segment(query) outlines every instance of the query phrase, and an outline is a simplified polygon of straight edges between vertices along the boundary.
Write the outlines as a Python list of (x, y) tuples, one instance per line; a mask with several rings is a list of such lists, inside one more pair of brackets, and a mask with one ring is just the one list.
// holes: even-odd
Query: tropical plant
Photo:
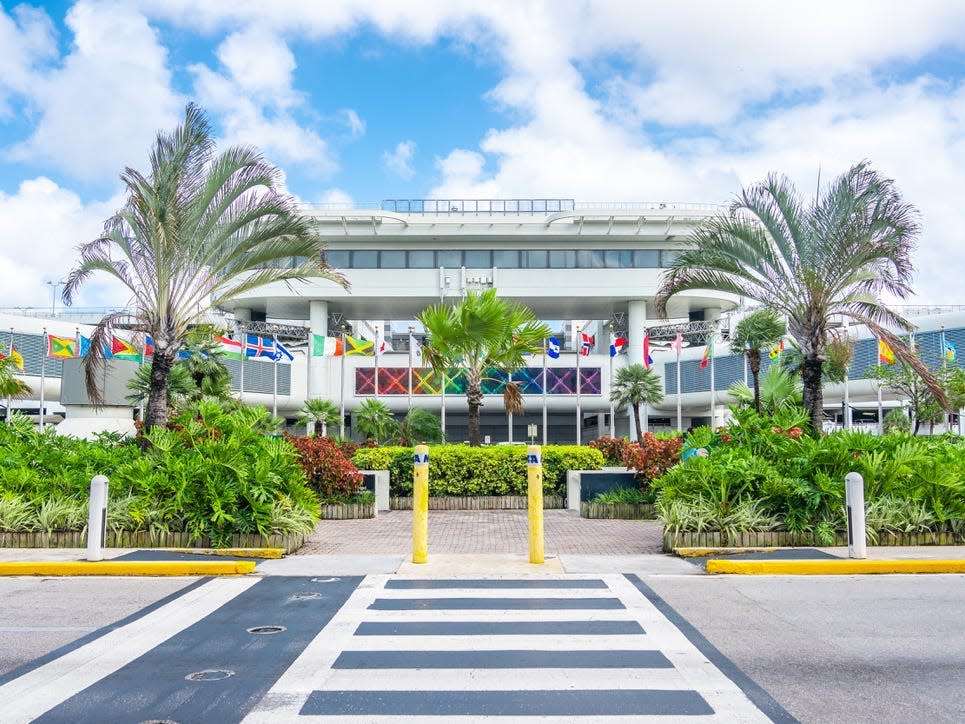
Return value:
[(753, 390), (743, 381), (736, 382), (729, 388), (728, 392), (735, 400), (738, 405), (754, 407), (755, 411), (773, 415), (782, 409), (789, 407), (800, 407), (802, 400), (801, 382), (779, 366), (771, 366), (764, 378), (763, 383), (759, 383), (758, 388)]
[(306, 433), (309, 437), (314, 436), (317, 424), (321, 423), (323, 436), (327, 436), (327, 429), (329, 425), (338, 425), (341, 419), (341, 410), (333, 401), (320, 399), (308, 399), (304, 403), (297, 416), (297, 424), (306, 426)]
[[(465, 370), (470, 446), (479, 446), (481, 442), (479, 414), (483, 402), (482, 381), (489, 370), (498, 370), (508, 375), (525, 364), (524, 355), (540, 351), (549, 332), (549, 327), (537, 319), (531, 310), (521, 304), (498, 297), (495, 288), (480, 292), (468, 291), (465, 298), (454, 305), (438, 304), (425, 309), (418, 318), (428, 332), (422, 356), (433, 370), (442, 375), (455, 366)], [(504, 394), (504, 404), (509, 410), (520, 391), (513, 384), (506, 384)]]
[(231, 374), (224, 363), (225, 355), (221, 344), (214, 338), (223, 331), (206, 323), (190, 329), (185, 340), (184, 351), (175, 366), (184, 366), (193, 381), (195, 389), (191, 396), (195, 402), (203, 397), (212, 397), (224, 400), (231, 399)]
[(354, 429), (366, 440), (371, 440), (381, 444), (387, 442), (397, 434), (398, 425), (391, 411), (385, 403), (380, 400), (370, 398), (362, 401), (355, 415)]
[(686, 290), (715, 290), (755, 300), (786, 318), (790, 333), (802, 350), (803, 403), (809, 414), (813, 433), (821, 431), (823, 412), (822, 371), (831, 317), (839, 314), (867, 327), (893, 349), (897, 357), (918, 369), (944, 407), (948, 404), (940, 385), (903, 342), (884, 325), (909, 330), (912, 325), (880, 300), (882, 293), (902, 299), (912, 293), (912, 252), (919, 229), (916, 209), (902, 199), (892, 180), (885, 178), (861, 161), (833, 182), (814, 202), (805, 206), (788, 178), (771, 174), (765, 181), (742, 191), (726, 213), (719, 214), (700, 226), (689, 239), (693, 244), (676, 258), (666, 272), (656, 298), (657, 312), (666, 315), (669, 298)]
[[(822, 380), (826, 383), (843, 383), (846, 376), (854, 354), (854, 346), (841, 329), (830, 331), (827, 345), (825, 349), (825, 358), (822, 367)], [(785, 348), (777, 357), (776, 363), (785, 371), (793, 377), (801, 378), (804, 358), (799, 347), (793, 340), (789, 340)]]
[(103, 317), (91, 335), (91, 354), (84, 358), (88, 390), (93, 400), (101, 400), (97, 371), (103, 363), (102, 346), (111, 339), (114, 324), (133, 313), (142, 331), (153, 338), (154, 352), (145, 428), (164, 427), (169, 419), (168, 394), (169, 375), (191, 327), (201, 321), (208, 310), (268, 283), (323, 277), (346, 287), (348, 282), (325, 262), (324, 247), (311, 218), (300, 213), (296, 200), (282, 190), (282, 173), (251, 147), (233, 147), (216, 154), (211, 128), (199, 106), (188, 104), (183, 123), (170, 133), (159, 132), (150, 157), (150, 170), (146, 175), (129, 167), (120, 176), (128, 194), (124, 207), (107, 221), (100, 237), (80, 247), (80, 263), (68, 276), (62, 296), (68, 305), (95, 271), (114, 277), (133, 294), (133, 308)]
[(617, 372), (611, 388), (611, 399), (622, 407), (626, 405), (632, 408), (637, 440), (643, 439), (640, 409), (640, 405), (657, 404), (661, 402), (664, 396), (662, 390), (662, 382), (659, 376), (653, 371), (638, 363), (634, 363), (621, 368)]
[(759, 377), (762, 349), (768, 349), (779, 343), (786, 333), (787, 329), (786, 325), (776, 313), (769, 309), (759, 309), (750, 313), (739, 321), (732, 332), (729, 340), (731, 348), (735, 353), (744, 354), (753, 380), (753, 404), (755, 411), (760, 412), (760, 386)]
[(319, 494), (323, 502), (341, 502), (356, 495), (361, 490), (363, 481), (362, 476), (351, 460), (344, 456), (337, 443), (329, 438), (300, 437), (286, 436), (287, 441), (292, 444), (298, 452), (300, 462), (309, 483)]
[[(178, 408), (185, 402), (194, 398), (197, 389), (187, 367), (176, 363), (170, 371), (167, 392), (167, 403), (169, 407)], [(124, 398), (133, 406), (138, 407), (149, 398), (151, 386), (151, 364), (139, 365), (133, 376), (127, 381), (126, 386), (131, 393)]]
[[(869, 368), (864, 375), (869, 379), (878, 381), (883, 387), (907, 400), (914, 423), (913, 434), (918, 434), (922, 423), (933, 424), (941, 421), (944, 413), (941, 406), (918, 372), (907, 364), (900, 363), (893, 365), (876, 365)], [(947, 371), (936, 370), (936, 377), (943, 380), (947, 375)]]
[[(0, 353), (0, 398), (21, 398), (31, 394), (31, 388), (23, 381), (16, 377), (17, 372), (20, 370), (12, 355), (10, 356)], [(9, 417), (9, 410), (7, 414)]]
[(406, 416), (398, 426), (397, 435), (398, 445), (411, 446), (418, 444), (437, 444), (443, 442), (443, 433), (439, 416), (427, 410), (420, 408), (411, 408)]
[(893, 408), (885, 414), (883, 421), (883, 431), (886, 434), (901, 433), (910, 433), (912, 429), (912, 421), (902, 408)]

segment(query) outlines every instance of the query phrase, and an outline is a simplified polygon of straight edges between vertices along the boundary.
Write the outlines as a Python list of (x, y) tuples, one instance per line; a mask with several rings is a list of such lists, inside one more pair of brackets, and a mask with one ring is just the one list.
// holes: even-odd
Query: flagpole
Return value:
[(414, 328), (410, 325), (408, 329), (409, 333), (408, 367), (408, 406), (411, 410), (412, 404), (412, 400), (413, 366), (413, 334)]
[(42, 433), (45, 428), (45, 415), (44, 411), (45, 405), (45, 362), (49, 346), (49, 340), (47, 328), (43, 326), (43, 345), (41, 358), (40, 383), (40, 413), (39, 428)]
[(710, 371), (710, 411), (711, 429), (716, 430), (716, 408), (715, 369), (715, 354), (714, 344), (716, 340), (716, 325), (711, 329), (711, 344), (709, 353)]
[[(940, 351), (942, 362), (942, 367), (943, 375), (947, 370), (947, 352), (945, 334), (945, 329), (944, 325), (940, 325), (940, 343), (941, 341)], [(944, 414), (944, 427), (947, 432), (950, 428), (950, 414), (946, 412)]]
[[(643, 327), (644, 338), (643, 361), (645, 369), (650, 370), (652, 366), (649, 362), (649, 342), (648, 327)], [(643, 404), (643, 409), (641, 423), (641, 433), (645, 433), (649, 431), (649, 403), (645, 401)], [(636, 435), (636, 430), (635, 425), (632, 421), (632, 409), (628, 404), (628, 424), (630, 428), (630, 436), (632, 440)]]
[(273, 334), (273, 343), (275, 350), (273, 358), (273, 382), (272, 405), (272, 415), (277, 417), (277, 400), (278, 370), (278, 360), (279, 354), (277, 344), (277, 336)]
[(346, 351), (345, 328), (343, 323), (341, 330), (342, 346), (340, 381), (340, 438), (344, 439), (345, 435), (345, 363)]
[[(8, 395), (6, 400), (5, 421), (9, 423), (10, 419), (10, 408), (12, 404), (12, 395)], [(14, 327), (10, 327), (9, 355), (12, 357), (14, 346)]]
[(543, 432), (542, 441), (543, 447), (547, 445), (548, 436), (547, 425), (548, 421), (547, 402), (547, 348), (548, 340), (544, 338), (543, 343), (543, 354), (542, 385), (542, 422)]
[(682, 408), (681, 385), (681, 342), (675, 340), (676, 354), (676, 401), (677, 427), (678, 433), (683, 433), (682, 422)]
[(609, 381), (610, 401), (610, 418), (609, 433), (611, 438), (615, 438), (615, 407), (612, 395), (614, 368), (614, 358), (616, 354), (615, 337), (613, 333), (612, 324), (610, 324), (610, 350), (608, 350), (610, 355), (609, 360)]
[(247, 337), (246, 328), (243, 324), (239, 326), (239, 332), (241, 339), (241, 355), (240, 364), (239, 387), (239, 401), (243, 402), (244, 388), (244, 374), (247, 343)]
[(441, 412), (440, 416), (443, 442), (446, 442), (446, 410), (445, 399), (446, 375), (445, 370), (443, 370), (441, 374), (441, 385), (440, 389), (441, 405)]
[(376, 340), (373, 346), (374, 358), (374, 396), (376, 400), (379, 398), (379, 349), (381, 341), (381, 334), (378, 327), (376, 327)]
[[(846, 365), (844, 380), (844, 397), (843, 402), (844, 406), (843, 413), (843, 425), (844, 429), (851, 429), (851, 414), (849, 388), (849, 371)], [(844, 321), (844, 330), (848, 341), (850, 344), (849, 324), (847, 318)]]
[(879, 376), (877, 382), (877, 405), (878, 427), (878, 434), (880, 435), (884, 434), (883, 419), (882, 383), (880, 378), (881, 360), (881, 355), (880, 351), (881, 345), (881, 340), (878, 336), (877, 341), (876, 359)]
[(581, 398), (581, 386), (580, 359), (583, 350), (582, 327), (577, 330), (576, 343), (577, 343), (576, 358), (576, 399), (577, 403), (576, 408), (576, 446), (581, 445), (581, 425), (582, 421)]

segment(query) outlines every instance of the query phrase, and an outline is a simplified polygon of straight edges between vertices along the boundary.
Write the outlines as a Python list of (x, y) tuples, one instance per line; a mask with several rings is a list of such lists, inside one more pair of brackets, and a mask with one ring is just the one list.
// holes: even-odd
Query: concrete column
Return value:
[(241, 339), (240, 334), (240, 328), (242, 324), (251, 321), (251, 310), (247, 308), (234, 308), (235, 328), (234, 330), (236, 339)]
[(599, 412), (597, 414), (597, 436), (598, 438), (609, 434), (609, 431), (605, 423), (605, 413)]
[(644, 327), (647, 322), (647, 306), (645, 300), (629, 300), (628, 305), (628, 364), (643, 364), (643, 345)]
[(719, 308), (706, 308), (704, 311), (704, 318), (706, 322), (714, 322), (720, 319), (722, 313), (722, 309), (718, 307)]
[[(326, 357), (312, 357), (313, 343), (313, 338), (310, 337), (307, 351), (308, 357), (308, 399), (315, 399), (324, 396), (325, 384)], [(319, 335), (324, 337), (328, 335), (328, 303), (324, 300), (311, 300), (309, 304), (309, 321), (312, 335)]]

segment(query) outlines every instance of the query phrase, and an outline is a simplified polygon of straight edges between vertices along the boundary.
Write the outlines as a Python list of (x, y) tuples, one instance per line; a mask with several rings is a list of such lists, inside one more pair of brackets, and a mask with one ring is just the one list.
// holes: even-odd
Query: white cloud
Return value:
[(413, 159), (416, 146), (415, 142), (411, 140), (399, 142), (393, 152), (384, 151), (382, 155), (383, 165), (390, 171), (405, 181), (411, 180), (415, 173), (411, 163)]
[(344, 125), (348, 128), (351, 138), (359, 138), (365, 134), (366, 126), (366, 122), (360, 118), (357, 112), (352, 109), (345, 108), (338, 111), (338, 116)]
[(32, 70), (34, 64), (44, 62), (56, 55), (56, 41), (52, 24), (48, 16), (42, 10), (19, 5), (13, 9), (13, 17), (7, 15), (0, 6), (0, 118), (8, 116), (12, 110), (6, 105), (10, 94), (22, 94), (29, 90), (34, 76)]
[(40, 118), (30, 138), (4, 151), (11, 160), (38, 163), (65, 170), (76, 178), (98, 180), (117, 176), (125, 165), (141, 166), (156, 130), (175, 125), (183, 101), (171, 90), (165, 50), (143, 17), (122, 4), (109, 6), (82, 0), (69, 10), (66, 22), (74, 34), (74, 45), (61, 66), (46, 73), (33, 73), (30, 88), (23, 91), (40, 112)]
[(330, 206), (337, 207), (345, 207), (354, 208), (355, 202), (352, 196), (343, 190), (338, 188), (331, 188), (322, 193), (318, 198), (317, 204), (322, 207)]
[[(22, 182), (15, 194), (0, 194), (0, 279), (4, 280), (0, 293), (0, 307), (45, 306), (51, 304), (51, 287), (44, 282), (62, 280), (77, 263), (76, 247), (97, 237), (106, 219), (122, 204), (122, 198), (116, 197), (106, 202), (84, 205), (76, 193), (59, 186), (48, 178), (40, 177)], [(75, 302), (75, 306), (124, 305), (128, 296), (119, 285), (103, 275), (95, 275), (84, 288)]]

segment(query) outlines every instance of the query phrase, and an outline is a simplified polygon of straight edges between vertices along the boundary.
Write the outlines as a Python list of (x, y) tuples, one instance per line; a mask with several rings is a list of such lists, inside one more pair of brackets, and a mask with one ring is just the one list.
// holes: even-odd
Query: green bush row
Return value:
[[(464, 496), (525, 495), (527, 491), (526, 446), (471, 447), (464, 445), (437, 445), (429, 447), (429, 488), (431, 496)], [(598, 450), (580, 446), (544, 446), (542, 452), (544, 494), (565, 494), (566, 470), (599, 470), (603, 467), (604, 457)], [(407, 496), (412, 494), (412, 476), (413, 448), (409, 447), (360, 448), (353, 457), (353, 462), (360, 470), (388, 470), (390, 474), (390, 494), (394, 496)]]
[(152, 445), (142, 452), (137, 440), (122, 441), (107, 434), (89, 442), (35, 431), (26, 419), (0, 428), (0, 531), (81, 531), (86, 526), (90, 479), (96, 474), (109, 477), (108, 526), (115, 531), (187, 532), (196, 538), (208, 537), (218, 546), (236, 533), (285, 534), (312, 532), (320, 514), (319, 498), (307, 485), (295, 449), (286, 441), (258, 433), (267, 411), (261, 408), (224, 409), (218, 402), (204, 401), (173, 419), (171, 429), (154, 429), (146, 436)]

